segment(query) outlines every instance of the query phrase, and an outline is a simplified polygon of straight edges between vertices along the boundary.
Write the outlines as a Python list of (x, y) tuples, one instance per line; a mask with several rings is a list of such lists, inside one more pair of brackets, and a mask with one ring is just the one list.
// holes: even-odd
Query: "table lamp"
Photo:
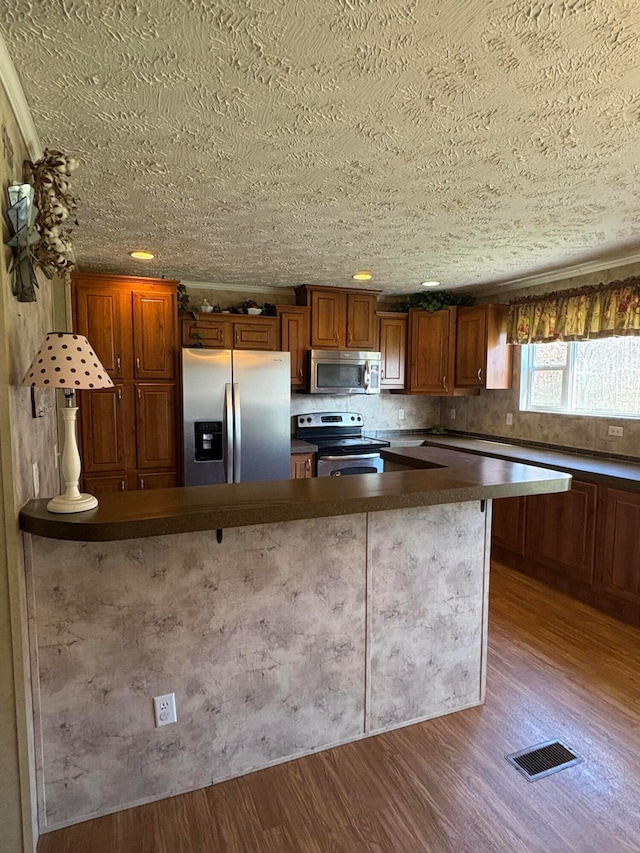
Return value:
[(81, 462), (77, 444), (76, 427), (76, 417), (78, 409), (74, 404), (75, 391), (79, 389), (96, 389), (113, 387), (113, 383), (85, 337), (74, 333), (49, 332), (24, 377), (22, 385), (35, 387), (58, 388), (64, 390), (65, 406), (62, 410), (64, 425), (64, 447), (61, 460), (61, 470), (66, 488), (64, 494), (54, 497), (47, 505), (48, 511), (58, 513), (71, 513), (84, 511), (95, 508), (99, 503), (95, 496), (80, 493), (78, 486), (81, 470)]

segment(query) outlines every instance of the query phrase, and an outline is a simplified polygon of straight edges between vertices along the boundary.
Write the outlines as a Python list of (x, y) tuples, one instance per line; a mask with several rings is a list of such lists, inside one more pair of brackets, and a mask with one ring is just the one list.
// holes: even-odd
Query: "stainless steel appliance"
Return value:
[(335, 395), (350, 394), (375, 394), (380, 393), (381, 353), (372, 351), (328, 350), (315, 350), (310, 350), (309, 392)]
[(296, 416), (296, 438), (310, 442), (318, 446), (317, 465), (318, 477), (370, 473), (382, 473), (383, 463), (379, 452), (380, 448), (389, 446), (389, 441), (363, 436), (363, 418), (361, 414), (345, 412), (315, 412)]
[(198, 485), (281, 479), (290, 479), (290, 356), (288, 352), (225, 350), (187, 348), (182, 350), (184, 455), (184, 485)]

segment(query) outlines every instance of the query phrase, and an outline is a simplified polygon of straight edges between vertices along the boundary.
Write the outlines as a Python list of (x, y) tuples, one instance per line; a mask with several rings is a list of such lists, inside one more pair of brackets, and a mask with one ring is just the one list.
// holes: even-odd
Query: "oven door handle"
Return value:
[(322, 461), (360, 460), (379, 458), (381, 454), (377, 453), (369, 453), (367, 454), (358, 454), (338, 456), (326, 455), (319, 455), (318, 459)]

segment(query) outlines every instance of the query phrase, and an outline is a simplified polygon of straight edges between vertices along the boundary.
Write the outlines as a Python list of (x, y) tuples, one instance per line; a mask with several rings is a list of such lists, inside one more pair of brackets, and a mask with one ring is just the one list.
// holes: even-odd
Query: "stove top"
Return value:
[(297, 415), (295, 438), (308, 441), (317, 445), (321, 453), (352, 453), (357, 452), (368, 453), (390, 445), (388, 441), (369, 437), (363, 434), (364, 421), (362, 415), (358, 413), (342, 412), (316, 412)]

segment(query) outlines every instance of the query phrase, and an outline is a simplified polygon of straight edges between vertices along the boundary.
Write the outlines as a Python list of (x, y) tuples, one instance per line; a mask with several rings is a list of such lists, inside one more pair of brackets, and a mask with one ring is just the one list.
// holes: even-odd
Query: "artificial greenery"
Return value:
[(406, 311), (412, 308), (419, 308), (431, 312), (437, 311), (450, 306), (468, 306), (473, 305), (475, 301), (473, 297), (467, 294), (458, 294), (448, 291), (435, 291), (433, 292), (420, 292), (411, 294), (401, 299), (388, 307), (393, 311)]

